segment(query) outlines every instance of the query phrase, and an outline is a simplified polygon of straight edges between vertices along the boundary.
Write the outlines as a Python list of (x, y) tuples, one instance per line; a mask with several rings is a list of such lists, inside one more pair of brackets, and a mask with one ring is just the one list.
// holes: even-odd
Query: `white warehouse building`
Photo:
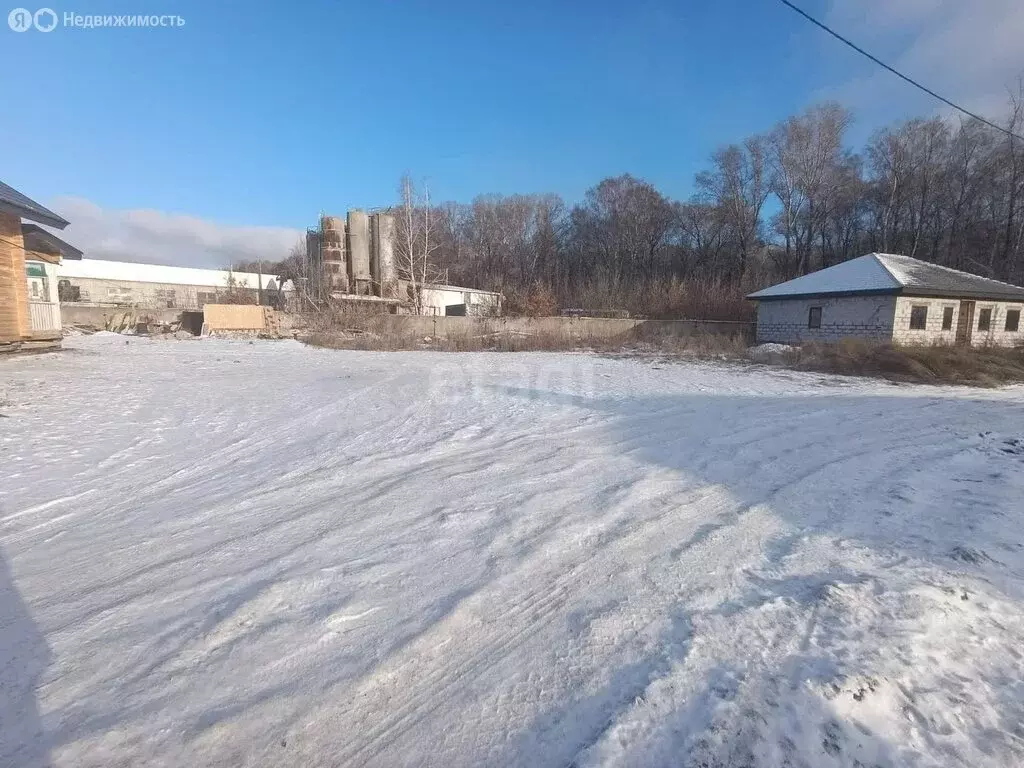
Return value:
[(132, 307), (152, 309), (169, 308), (196, 310), (208, 303), (216, 303), (229, 295), (243, 293), (255, 298), (262, 286), (265, 304), (273, 304), (284, 300), (294, 291), (291, 281), (282, 284), (278, 275), (253, 273), (87, 259), (62, 262), (57, 269), (58, 292), (62, 303), (109, 307)]
[(748, 298), (757, 301), (757, 341), (763, 342), (797, 343), (811, 341), (832, 341), (853, 337), (908, 344), (942, 344), (1010, 346), (1024, 345), (1024, 326), (1020, 323), (1024, 306), (1024, 288), (901, 255), (873, 253), (750, 294)]
[(495, 292), (456, 286), (437, 284), (425, 284), (419, 287), (420, 297), (421, 313), (426, 315), (445, 316), (485, 316), (490, 317), (502, 315), (502, 294)]

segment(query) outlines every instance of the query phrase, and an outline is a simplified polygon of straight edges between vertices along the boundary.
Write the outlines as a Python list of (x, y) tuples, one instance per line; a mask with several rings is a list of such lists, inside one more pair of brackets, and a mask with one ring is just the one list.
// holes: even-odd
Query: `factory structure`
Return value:
[(496, 316), (501, 314), (501, 293), (432, 283), (414, 285), (402, 274), (396, 248), (396, 221), (391, 213), (350, 210), (345, 218), (322, 214), (318, 227), (308, 229), (306, 235), (306, 295), (317, 304), (329, 301), (379, 306), (381, 310), (396, 314), (419, 313), (431, 315)]
[(395, 230), (393, 217), (387, 214), (354, 210), (348, 212), (346, 219), (325, 215), (321, 216), (318, 227), (307, 230), (306, 241), (308, 292), (315, 299), (337, 298), (371, 300), (376, 299), (397, 305), (404, 300), (399, 295), (398, 272), (395, 256)]
[(286, 308), (293, 291), (293, 284), (276, 275), (101, 260), (85, 258), (63, 260), (56, 269), (57, 287), (61, 303), (82, 306), (199, 310), (206, 305), (224, 302), (264, 304)]

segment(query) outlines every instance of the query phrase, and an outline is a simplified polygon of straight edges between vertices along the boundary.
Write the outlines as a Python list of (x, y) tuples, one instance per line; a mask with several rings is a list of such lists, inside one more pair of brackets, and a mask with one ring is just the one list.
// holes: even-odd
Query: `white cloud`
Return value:
[[(1008, 90), (1024, 72), (1024, 2), (1020, 0), (833, 0), (825, 22), (903, 73), (969, 109), (998, 120), (1007, 112)], [(827, 95), (858, 109), (874, 105), (885, 111), (920, 112), (923, 107), (944, 111), (943, 105), (865, 59), (859, 59), (873, 72), (846, 83)], [(834, 51), (839, 47), (851, 56), (859, 56), (829, 37), (823, 44)]]
[(84, 252), (85, 258), (91, 258), (181, 266), (222, 268), (239, 261), (283, 259), (300, 239), (301, 230), (279, 227), (245, 226), (230, 226), (195, 217), (145, 209), (129, 210), (105, 209), (85, 199), (74, 197), (60, 197), (51, 201), (50, 207), (70, 222), (69, 226), (57, 235)]

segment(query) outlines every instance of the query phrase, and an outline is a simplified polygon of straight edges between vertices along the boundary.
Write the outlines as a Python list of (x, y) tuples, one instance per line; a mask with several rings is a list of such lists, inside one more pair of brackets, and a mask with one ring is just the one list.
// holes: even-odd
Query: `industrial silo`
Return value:
[(395, 254), (395, 221), (391, 215), (378, 213), (372, 217), (373, 247), (373, 256), (372, 263), (374, 281), (379, 285), (379, 295), (385, 298), (396, 298), (398, 289), (397, 280), (397, 270)]
[(305, 289), (312, 298), (319, 300), (323, 298), (326, 287), (325, 273), (321, 256), (321, 232), (319, 228), (308, 228), (306, 234), (306, 259), (304, 271), (307, 278)]
[(348, 211), (348, 233), (349, 255), (351, 262), (351, 273), (354, 292), (363, 295), (371, 293), (370, 239), (369, 218), (366, 212), (359, 210)]
[(330, 291), (334, 292), (347, 293), (349, 288), (348, 271), (346, 262), (345, 239), (345, 224), (340, 217), (325, 216), (321, 217), (321, 252), (325, 276)]

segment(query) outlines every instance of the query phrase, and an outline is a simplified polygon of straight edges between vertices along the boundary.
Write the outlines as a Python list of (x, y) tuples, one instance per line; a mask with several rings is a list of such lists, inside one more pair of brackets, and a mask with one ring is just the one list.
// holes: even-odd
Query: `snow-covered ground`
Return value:
[(67, 352), (0, 362), (0, 765), (111, 766), (849, 766), (1021, 766), (1024, 748), (1024, 391), (914, 387), (750, 367), (667, 363), (566, 354), (365, 353), (307, 349), (294, 342), (158, 341), (94, 335), (69, 340)]

